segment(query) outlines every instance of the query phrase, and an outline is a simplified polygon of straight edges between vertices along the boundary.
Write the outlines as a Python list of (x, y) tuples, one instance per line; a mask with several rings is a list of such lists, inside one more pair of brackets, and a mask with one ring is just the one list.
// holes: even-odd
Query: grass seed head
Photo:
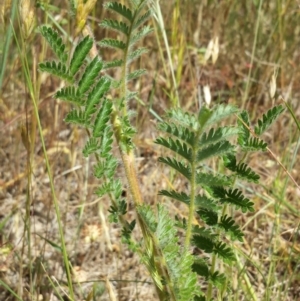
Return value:
[(270, 96), (273, 99), (275, 95), (276, 91), (276, 72), (274, 72), (271, 77), (269, 90)]
[(19, 10), (21, 22), (22, 29), (25, 39), (27, 39), (30, 35), (32, 32), (35, 26), (35, 18), (33, 5), (31, 0), (20, 0), (19, 5)]

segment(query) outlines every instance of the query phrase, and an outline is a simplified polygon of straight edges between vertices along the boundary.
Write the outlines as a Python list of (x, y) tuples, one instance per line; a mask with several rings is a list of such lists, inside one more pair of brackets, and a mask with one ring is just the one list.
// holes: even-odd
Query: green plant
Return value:
[[(189, 191), (162, 190), (160, 194), (185, 203), (188, 208), (188, 219), (173, 218), (161, 203), (155, 209), (144, 203), (138, 183), (138, 176), (135, 171), (134, 145), (132, 141), (135, 131), (130, 121), (131, 113), (128, 109), (128, 103), (136, 93), (128, 90), (128, 82), (141, 76), (145, 71), (141, 70), (130, 71), (130, 63), (145, 53), (146, 48), (136, 48), (136, 43), (151, 31), (151, 27), (143, 25), (151, 15), (149, 10), (145, 12), (147, 0), (132, 0), (130, 8), (115, 2), (106, 3), (106, 8), (120, 15), (125, 21), (103, 20), (101, 25), (122, 34), (124, 39), (105, 39), (100, 42), (101, 46), (121, 50), (122, 58), (111, 62), (104, 62), (96, 55), (89, 58), (94, 42), (92, 37), (86, 36), (76, 45), (73, 55), (69, 58), (65, 45), (57, 32), (43, 25), (40, 30), (59, 60), (40, 64), (40, 70), (48, 72), (66, 81), (68, 85), (55, 93), (55, 97), (73, 104), (74, 108), (67, 115), (64, 121), (81, 126), (87, 130), (88, 140), (82, 152), (85, 157), (95, 155), (97, 162), (93, 173), (100, 183), (96, 193), (100, 197), (108, 195), (111, 201), (110, 214), (111, 221), (120, 223), (123, 228), (123, 240), (133, 250), (139, 254), (142, 262), (150, 273), (160, 300), (211, 300), (214, 296), (213, 288), (217, 288), (219, 300), (224, 297), (230, 288), (225, 274), (217, 270), (218, 264), (232, 266), (236, 259), (233, 249), (233, 241), (243, 241), (243, 233), (235, 222), (235, 215), (231, 213), (235, 209), (245, 212), (254, 212), (253, 203), (234, 187), (237, 178), (250, 182), (258, 182), (259, 176), (244, 162), (248, 152), (267, 150), (267, 144), (259, 138), (283, 111), (283, 106), (277, 106), (268, 111), (258, 122), (255, 131), (251, 131), (248, 113), (230, 105), (218, 105), (212, 109), (202, 106), (197, 114), (187, 113), (178, 108), (168, 111), (164, 120), (158, 128), (169, 136), (157, 138), (156, 143), (175, 152), (175, 157), (162, 157), (158, 159), (184, 177), (189, 184)], [(137, 219), (130, 222), (127, 218), (128, 200), (122, 197), (122, 182), (116, 175), (117, 161), (112, 152), (112, 145), (115, 139), (118, 145)], [(99, 72), (118, 67), (123, 71), (120, 79), (114, 79)], [(218, 170), (209, 171), (209, 160), (217, 160), (222, 158), (223, 166)], [(142, 242), (135, 241), (132, 233), (137, 223), (144, 237)], [(198, 281), (199, 275), (207, 284), (206, 293)], [(184, 230), (184, 243), (180, 244), (178, 229)], [(106, 96), (113, 88), (118, 97), (111, 99)], [(233, 116), (237, 116), (237, 123), (229, 126), (228, 119)], [(192, 255), (191, 247), (201, 250), (202, 255)], [(194, 224), (195, 217), (199, 223)]]

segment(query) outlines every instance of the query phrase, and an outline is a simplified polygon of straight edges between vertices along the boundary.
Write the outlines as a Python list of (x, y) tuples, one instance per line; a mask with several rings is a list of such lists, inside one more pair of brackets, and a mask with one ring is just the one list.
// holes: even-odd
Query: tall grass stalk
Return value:
[[(21, 46), (20, 46), (16, 35), (15, 33), (15, 38), (19, 51), (22, 63), (23, 72), (30, 97), (33, 107), (34, 117), (36, 121), (41, 142), (45, 161), (46, 168), (49, 180), (49, 183), (58, 224), (61, 247), (65, 269), (67, 277), (70, 299), (75, 300), (71, 274), (68, 256), (65, 243), (64, 230), (61, 219), (61, 215), (58, 202), (56, 195), (50, 166), (46, 147), (44, 139), (43, 129), (41, 123), (39, 116), (38, 105), (38, 100), (35, 91), (39, 91), (33, 86), (37, 83), (32, 80), (25, 49), (25, 40), (21, 38)], [(27, 204), (26, 208), (25, 227), (27, 234), (28, 242), (28, 250), (30, 269), (30, 278), (33, 274), (32, 266), (31, 245), (31, 224), (30, 208), (31, 171), (31, 167), (32, 161), (30, 159), (33, 155), (33, 144), (30, 144), (30, 149), (28, 154), (29, 158), (29, 166), (28, 173), (29, 171), (28, 179)], [(34, 293), (33, 288), (32, 277), (30, 281), (30, 285), (31, 295), (33, 296)], [(24, 284), (20, 283), (20, 288), (21, 290)]]
[[(171, 97), (172, 105), (174, 107), (178, 107), (180, 106), (179, 99), (180, 101), (178, 90), (178, 85), (176, 80), (175, 71), (173, 64), (173, 62), (169, 43), (165, 27), (164, 20), (161, 9), (160, 2), (159, 0), (151, 0), (150, 3), (151, 3), (151, 7), (153, 11), (153, 15), (158, 25), (162, 35), (164, 44), (165, 45), (165, 49), (167, 53), (167, 58), (169, 65), (168, 71), (169, 69), (170, 71), (173, 85), (173, 89), (175, 94), (174, 97)], [(164, 62), (164, 58), (162, 55), (162, 59)], [(179, 3), (177, 3), (178, 7)]]
[(255, 55), (257, 47), (257, 43), (259, 34), (259, 30), (261, 21), (262, 9), (263, 0), (259, 0), (259, 4), (258, 5), (256, 22), (255, 26), (254, 39), (252, 47), (251, 57), (250, 66), (247, 77), (246, 85), (245, 90), (243, 94), (242, 105), (242, 107), (245, 107), (246, 102), (249, 96), (249, 92), (251, 87), (251, 77)]
[[(6, 68), (8, 57), (9, 52), (9, 48), (11, 44), (13, 33), (13, 26), (18, 6), (17, 7), (18, 1), (19, 0), (13, 0), (11, 5), (10, 16), (10, 21), (7, 29), (4, 36), (3, 37), (4, 42), (3, 44), (2, 55), (2, 59), (0, 65), (0, 91), (1, 91), (3, 83), (4, 76)], [(1, 25), (4, 27), (4, 24)]]

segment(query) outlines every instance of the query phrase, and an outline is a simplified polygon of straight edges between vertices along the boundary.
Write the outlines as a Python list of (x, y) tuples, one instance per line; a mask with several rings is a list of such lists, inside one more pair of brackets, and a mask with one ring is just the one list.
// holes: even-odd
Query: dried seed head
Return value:
[(204, 87), (203, 85), (203, 89), (204, 99), (208, 107), (210, 105), (211, 101), (211, 94), (209, 85), (205, 85)]
[(33, 30), (35, 25), (35, 19), (34, 10), (32, 2), (32, 0), (20, 0), (19, 5), (19, 11), (20, 15), (21, 23), (22, 28), (25, 39), (26, 39), (29, 37)]
[(205, 53), (204, 60), (206, 63), (209, 60), (212, 55), (214, 45), (214, 41), (212, 38), (209, 42)]
[(273, 99), (275, 95), (276, 91), (276, 80), (277, 74), (275, 73), (278, 73), (274, 71), (274, 73), (273, 73), (270, 81), (270, 85), (269, 89), (270, 97)]
[(208, 44), (204, 58), (205, 63), (206, 62), (212, 57), (212, 62), (214, 65), (218, 57), (219, 51), (219, 39), (220, 38), (216, 37), (212, 39), (211, 39)]
[(83, 0), (79, 0), (77, 5), (76, 20), (77, 26), (76, 31), (76, 35), (80, 33), (85, 26), (86, 24), (87, 18), (90, 13), (93, 9), (97, 1), (98, 0), (88, 0), (85, 4)]
[(219, 38), (217, 37), (215, 37), (214, 40), (212, 52), (212, 62), (214, 65), (217, 60), (219, 53)]
[(0, 9), (1, 23), (5, 24), (7, 15), (9, 14), (11, 6), (11, 0), (2, 0), (3, 1), (0, 1), (1, 5), (0, 3)]

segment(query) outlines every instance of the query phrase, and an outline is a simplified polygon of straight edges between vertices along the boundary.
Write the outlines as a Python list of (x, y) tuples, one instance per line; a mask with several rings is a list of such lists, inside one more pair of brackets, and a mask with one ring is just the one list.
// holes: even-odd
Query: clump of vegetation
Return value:
[[(133, 90), (131, 83), (139, 79), (147, 70), (133, 68), (133, 63), (147, 53), (147, 48), (139, 46), (139, 42), (153, 31), (149, 23), (153, 13), (163, 31), (161, 16), (156, 2), (149, 0), (131, 0), (127, 6), (118, 2), (108, 2), (103, 6), (117, 17), (102, 20), (99, 25), (103, 28), (116, 32), (116, 38), (107, 38), (97, 41), (87, 24), (87, 17), (95, 5), (95, 1), (70, 1), (76, 20), (75, 41), (72, 52), (68, 47), (64, 37), (50, 26), (40, 25), (39, 30), (57, 58), (39, 63), (39, 70), (60, 79), (65, 85), (53, 94), (56, 99), (69, 103), (71, 108), (64, 118), (65, 122), (83, 128), (86, 134), (86, 143), (81, 152), (85, 158), (93, 157), (97, 161), (92, 170), (99, 186), (93, 191), (101, 199), (108, 197), (110, 201), (109, 220), (121, 227), (121, 239), (131, 251), (138, 255), (141, 263), (145, 266), (152, 280), (158, 300), (185, 301), (206, 301), (232, 298), (231, 270), (237, 269), (250, 300), (258, 300), (248, 275), (243, 271), (237, 250), (245, 235), (238, 219), (242, 216), (247, 222), (248, 212), (255, 213), (254, 203), (244, 194), (246, 188), (260, 183), (260, 176), (246, 163), (250, 154), (264, 152), (269, 150), (262, 136), (285, 110), (282, 105), (273, 106), (252, 125), (248, 111), (231, 104), (217, 103), (210, 107), (209, 102), (201, 104), (192, 112), (179, 107), (177, 80), (180, 76), (172, 70), (171, 106), (160, 119), (158, 126), (159, 134), (154, 142), (163, 148), (164, 154), (157, 159), (169, 169), (171, 175), (175, 174), (187, 183), (185, 190), (173, 188), (159, 191), (161, 201), (156, 205), (146, 203), (141, 191), (139, 174), (136, 170), (135, 141), (136, 129), (132, 122), (135, 111), (131, 109), (130, 102), (137, 98), (138, 91)], [(74, 270), (71, 264), (64, 236), (64, 231), (42, 134), (37, 105), (33, 101), (36, 120), (41, 136), (59, 228), (60, 244), (44, 239), (62, 254), (68, 289), (67, 298), (76, 301), (77, 293), (74, 284)], [(166, 205), (165, 198), (186, 206), (187, 216), (174, 215)], [(28, 171), (32, 170), (33, 140), (26, 134), (21, 137), (28, 153)], [(98, 54), (97, 45), (119, 54), (118, 58), (106, 61)], [(205, 60), (212, 56), (214, 64), (217, 58), (218, 38), (214, 38), (208, 48)], [(30, 242), (30, 201), (26, 206), (26, 214), (24, 230)], [(26, 39), (30, 36), (34, 22), (30, 13), (30, 22), (24, 27)], [(20, 292), (16, 293), (0, 279), (2, 286), (21, 301)], [(86, 300), (97, 300), (96, 287), (86, 296)], [(113, 78), (111, 70), (120, 69), (120, 78)], [(128, 210), (133, 210), (136, 217), (129, 219)], [(125, 177), (119, 177), (119, 168), (124, 169)], [(56, 284), (48, 277), (51, 287), (56, 290)], [(143, 235), (141, 240), (136, 239), (136, 231)], [(272, 94), (274, 98), (276, 85), (273, 81)], [(117, 144), (119, 156), (113, 150)], [(124, 195), (125, 186), (130, 193)], [(61, 293), (56, 291), (56, 295), (62, 299)], [(168, 59), (171, 60), (171, 54), (168, 50)], [(242, 182), (245, 189), (238, 187)], [(247, 85), (247, 95), (251, 88)], [(211, 97), (204, 95), (207, 101)], [(110, 299), (115, 300), (111, 292)], [(35, 270), (32, 265), (29, 270)]]
[[(138, 183), (138, 177), (134, 165), (134, 145), (132, 141), (135, 130), (131, 123), (127, 105), (135, 93), (128, 90), (128, 82), (141, 76), (145, 70), (135, 70), (129, 74), (129, 64), (135, 59), (139, 58), (147, 49), (135, 47), (137, 42), (151, 31), (150, 27), (143, 24), (150, 16), (150, 10), (144, 10), (148, 1), (134, 1), (130, 8), (116, 2), (108, 2), (105, 6), (122, 17), (124, 21), (106, 19), (100, 24), (125, 36), (123, 40), (106, 38), (98, 43), (102, 46), (121, 50), (122, 57), (111, 62), (103, 62), (97, 55), (89, 59), (88, 55), (95, 41), (88, 35), (77, 44), (72, 57), (68, 57), (65, 46), (57, 33), (49, 27), (41, 27), (41, 32), (57, 56), (58, 60), (39, 64), (41, 71), (46, 71), (68, 82), (67, 86), (56, 92), (55, 97), (76, 105), (67, 115), (65, 121), (86, 128), (89, 138), (83, 150), (83, 156), (96, 155), (98, 162), (94, 169), (94, 174), (102, 183), (96, 191), (97, 196), (109, 195), (111, 202), (111, 220), (122, 225), (123, 240), (127, 242), (130, 248), (140, 255), (152, 278), (160, 300), (210, 300), (213, 296), (213, 288), (218, 288), (223, 299), (230, 288), (225, 273), (220, 273), (217, 268), (220, 261), (231, 267), (236, 259), (231, 245), (235, 240), (243, 241), (243, 233), (235, 221), (233, 209), (254, 212), (253, 203), (238, 189), (234, 187), (236, 178), (251, 182), (259, 182), (259, 177), (244, 161), (248, 152), (265, 151), (267, 144), (259, 138), (283, 111), (283, 106), (277, 106), (268, 111), (258, 123), (252, 135), (248, 113), (230, 105), (218, 105), (211, 109), (203, 105), (197, 114), (190, 114), (178, 108), (169, 111), (158, 128), (167, 134), (168, 138), (162, 137), (156, 138), (156, 143), (172, 151), (174, 156), (160, 157), (158, 161), (165, 164), (183, 176), (189, 182), (189, 192), (161, 190), (160, 194), (185, 203), (188, 208), (188, 219), (174, 219), (161, 203), (155, 209), (144, 203)], [(123, 182), (116, 176), (117, 160), (112, 152), (114, 138), (118, 145), (137, 219), (130, 222), (126, 216), (129, 200), (121, 196)], [(224, 168), (231, 172), (208, 171), (206, 161), (221, 158), (224, 163)], [(99, 73), (104, 69), (119, 67), (122, 71), (121, 80), (115, 80)], [(143, 241), (139, 244), (132, 238), (132, 232), (137, 226), (143, 234)], [(220, 125), (222, 121), (235, 114), (238, 120), (236, 124)], [(207, 293), (202, 289), (197, 280), (198, 276), (203, 277), (208, 284)], [(111, 100), (106, 96), (110, 89), (117, 89), (119, 97)], [(180, 247), (178, 235), (178, 227), (183, 230), (184, 244)], [(192, 255), (191, 250), (193, 246), (202, 251), (202, 255)], [(231, 137), (237, 136), (236, 143)], [(198, 224), (193, 224), (196, 217)], [(238, 161), (237, 156), (243, 158)]]

